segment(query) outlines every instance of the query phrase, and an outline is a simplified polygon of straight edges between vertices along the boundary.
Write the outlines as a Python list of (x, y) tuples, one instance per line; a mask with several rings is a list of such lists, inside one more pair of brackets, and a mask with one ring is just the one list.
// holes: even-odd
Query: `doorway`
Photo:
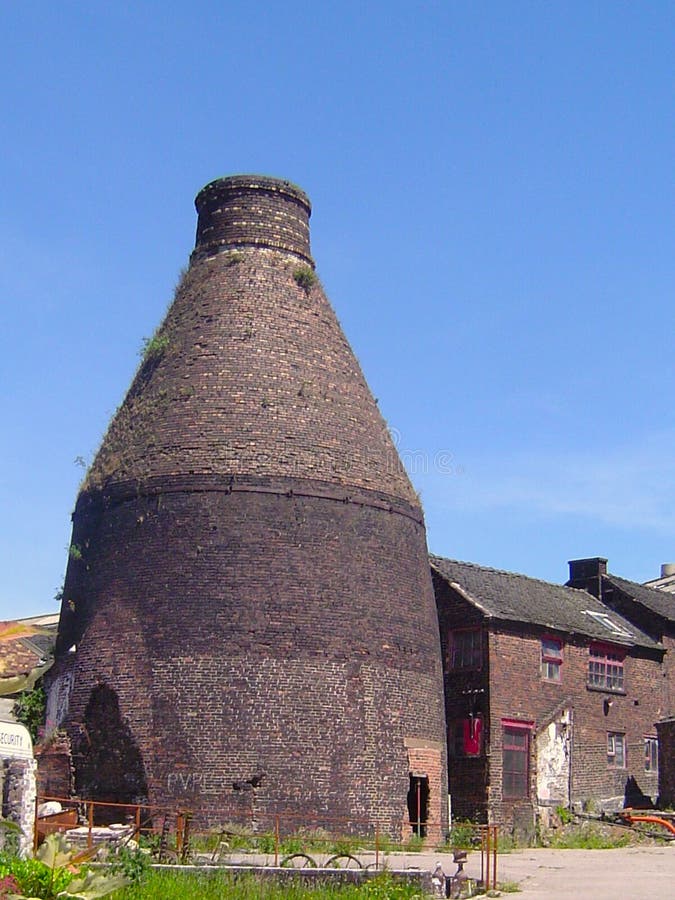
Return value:
[(409, 820), (413, 834), (421, 838), (426, 837), (427, 833), (429, 798), (429, 779), (426, 773), (411, 772), (409, 789), (407, 797)]

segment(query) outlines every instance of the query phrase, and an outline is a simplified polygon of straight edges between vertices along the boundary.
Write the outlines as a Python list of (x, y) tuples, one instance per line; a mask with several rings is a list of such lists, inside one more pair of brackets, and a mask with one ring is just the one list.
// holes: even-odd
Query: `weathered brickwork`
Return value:
[[(406, 840), (411, 835), (411, 822), (425, 823), (425, 835), (430, 843), (437, 844), (443, 839), (445, 820), (434, 814), (439, 809), (439, 799), (442, 804), (446, 801), (445, 786), (445, 746), (440, 743), (407, 739), (406, 744), (410, 772), (425, 776), (428, 787), (428, 798), (424, 809), (404, 819), (401, 834), (402, 839)], [(413, 799), (413, 812), (416, 804)]]
[[(448, 732), (448, 747), (449, 759), (448, 788), (451, 798), (453, 817), (487, 823), (487, 798), (488, 768), (485, 754), (474, 757), (454, 753), (454, 729), (470, 715), (481, 716), (483, 723), (489, 719), (489, 669), (487, 652), (484, 657), (484, 665), (478, 670), (453, 672), (450, 665), (451, 648), (447, 639), (451, 629), (458, 627), (484, 627), (484, 616), (450, 589), (446, 581), (433, 570), (432, 575), (439, 616), (442, 658), (444, 665), (444, 681), (445, 709)], [(483, 643), (487, 650), (487, 635), (483, 630)]]
[(35, 749), (35, 756), (37, 763), (37, 789), (40, 797), (51, 797), (66, 798), (71, 796), (74, 787), (73, 782), (72, 761), (70, 741), (66, 735), (58, 733), (51, 741), (44, 745), (37, 745)]
[(669, 717), (656, 724), (658, 743), (659, 789), (659, 805), (663, 808), (675, 808), (675, 718)]
[[(192, 806), (209, 824), (278, 812), (341, 817), (400, 833), (409, 787), (409, 748), (416, 740), (437, 747), (430, 819), (445, 823), (446, 767), (439, 637), (421, 510), (366, 383), (318, 282), (297, 275), (299, 263), (311, 272), (306, 230), (309, 208), (298, 189), (281, 182), (225, 180), (199, 195), (198, 243), (189, 271), (91, 467), (73, 517), (73, 544), (78, 547), (68, 564), (58, 643), (59, 672), (72, 665), (73, 683), (66, 725), (72, 740), (76, 786), (81, 795)], [(114, 750), (106, 764), (105, 740)]]
[[(448, 724), (449, 782), (453, 815), (494, 822), (529, 835), (537, 819), (544, 820), (546, 810), (571, 804), (597, 809), (656, 801), (659, 788), (656, 769), (645, 764), (645, 739), (656, 738), (656, 722), (662, 708), (663, 654), (659, 649), (629, 647), (624, 662), (624, 690), (612, 691), (588, 687), (590, 638), (549, 631), (539, 627), (492, 621), (434, 571), (433, 575), (440, 620), (445, 676), (446, 716)], [(529, 743), (527, 795), (512, 799), (503, 790), (503, 740), (506, 727), (526, 736)], [(474, 627), (481, 633), (481, 663), (464, 669), (453, 667), (451, 632)], [(561, 679), (557, 682), (544, 679), (541, 638), (553, 636), (562, 640)], [(480, 753), (466, 753), (453, 728), (480, 720)], [(608, 758), (608, 734), (625, 735), (625, 760), (621, 766)]]
[[(561, 705), (572, 708), (572, 755), (570, 797), (571, 803), (589, 805), (593, 808), (623, 806), (625, 799), (638, 798), (639, 791), (655, 800), (658, 792), (657, 773), (645, 771), (645, 737), (656, 736), (653, 693), (662, 678), (661, 659), (633, 649), (624, 662), (625, 694), (587, 687), (589, 642), (574, 643), (564, 640), (561, 683), (546, 682), (541, 675), (541, 635), (503, 632), (490, 634), (491, 696), (490, 725), (490, 804), (495, 818), (508, 824), (512, 818), (511, 804), (501, 796), (502, 719), (520, 719), (533, 722), (532, 735)], [(615, 768), (607, 764), (607, 733), (626, 734), (626, 765)], [(530, 774), (531, 784), (530, 797), (536, 797), (536, 762), (532, 738)]]

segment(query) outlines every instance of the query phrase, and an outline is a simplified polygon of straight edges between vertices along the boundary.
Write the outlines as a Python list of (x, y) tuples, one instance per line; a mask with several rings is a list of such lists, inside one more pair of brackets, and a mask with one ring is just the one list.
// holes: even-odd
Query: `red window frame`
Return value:
[(452, 629), (449, 633), (448, 650), (448, 665), (450, 670), (459, 671), (476, 671), (482, 669), (483, 663), (483, 637), (481, 628)]
[(624, 662), (626, 654), (624, 650), (606, 644), (594, 643), (589, 648), (588, 684), (592, 687), (596, 687), (603, 690), (620, 692), (624, 691), (625, 676), (624, 669)]
[(541, 638), (541, 668), (542, 678), (546, 681), (560, 683), (562, 679), (563, 647), (563, 641), (559, 638), (546, 635)]
[(505, 799), (517, 799), (528, 798), (530, 794), (530, 739), (533, 723), (526, 723), (515, 720), (502, 720), (502, 794)]

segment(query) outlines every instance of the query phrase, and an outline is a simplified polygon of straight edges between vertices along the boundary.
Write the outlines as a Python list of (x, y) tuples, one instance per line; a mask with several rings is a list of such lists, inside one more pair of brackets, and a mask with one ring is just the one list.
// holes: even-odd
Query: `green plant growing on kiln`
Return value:
[(308, 266), (303, 266), (296, 269), (293, 274), (295, 282), (304, 290), (306, 294), (309, 294), (312, 288), (317, 282), (317, 277), (314, 271)]

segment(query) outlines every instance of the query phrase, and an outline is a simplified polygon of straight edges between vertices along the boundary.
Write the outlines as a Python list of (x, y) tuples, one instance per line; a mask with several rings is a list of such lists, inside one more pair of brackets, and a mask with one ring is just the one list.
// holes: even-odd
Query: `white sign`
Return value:
[(28, 731), (22, 724), (14, 723), (0, 722), (0, 758), (33, 759), (33, 753), (32, 741)]

